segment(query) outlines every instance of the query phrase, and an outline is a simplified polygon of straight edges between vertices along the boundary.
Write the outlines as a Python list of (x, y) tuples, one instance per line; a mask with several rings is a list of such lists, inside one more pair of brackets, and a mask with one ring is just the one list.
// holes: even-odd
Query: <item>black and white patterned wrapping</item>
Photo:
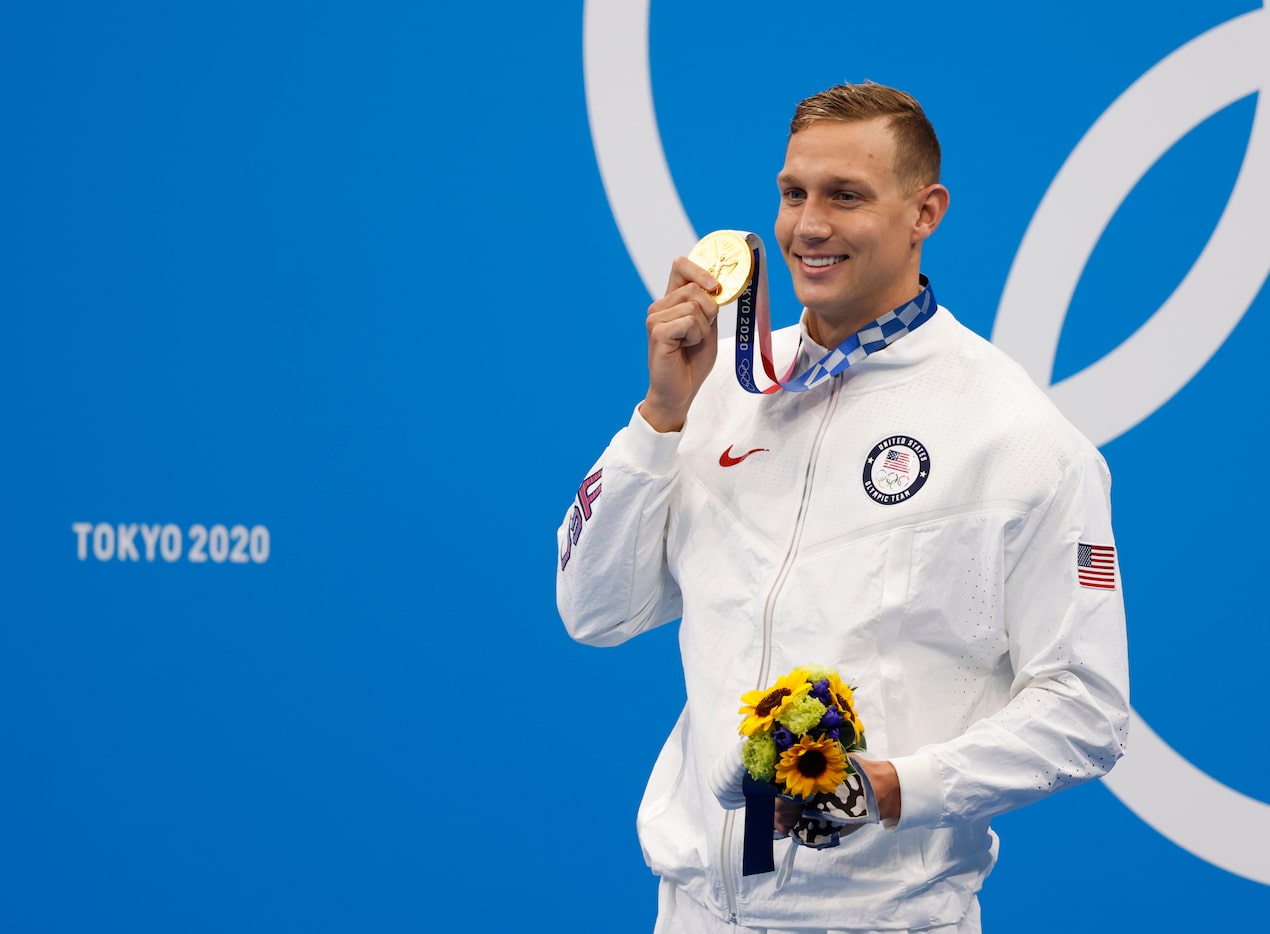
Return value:
[(863, 771), (857, 767), (832, 793), (818, 793), (808, 800), (803, 813), (791, 832), (799, 844), (816, 849), (838, 846), (843, 828), (878, 822), (878, 806), (872, 787)]

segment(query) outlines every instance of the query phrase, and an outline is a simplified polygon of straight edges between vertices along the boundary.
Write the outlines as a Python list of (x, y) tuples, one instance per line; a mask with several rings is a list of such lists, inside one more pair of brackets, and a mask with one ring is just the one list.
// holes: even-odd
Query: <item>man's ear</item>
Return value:
[(935, 183), (920, 190), (915, 196), (920, 199), (917, 204), (918, 212), (912, 235), (912, 242), (916, 245), (935, 232), (948, 209), (950, 196), (948, 189), (941, 184)]

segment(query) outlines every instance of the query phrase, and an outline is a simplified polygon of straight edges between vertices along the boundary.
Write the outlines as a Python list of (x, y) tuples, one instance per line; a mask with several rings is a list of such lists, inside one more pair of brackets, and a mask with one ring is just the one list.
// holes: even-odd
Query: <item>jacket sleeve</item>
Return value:
[(617, 645), (644, 631), (677, 619), (682, 613), (681, 593), (667, 566), (666, 535), (671, 497), (678, 471), (679, 432), (657, 433), (636, 410), (627, 426), (619, 432), (581, 484), (557, 534), (557, 608), (570, 636), (579, 642), (600, 646)]
[[(902, 800), (898, 827), (938, 826), (991, 817), (1022, 806), (1058, 790), (1104, 775), (1124, 753), (1129, 718), (1128, 673), (1124, 607), (1110, 519), (1110, 476), (1102, 457), (1092, 450), (1071, 463), (1049, 501), (1032, 511), (1018, 534), (1008, 541), (1005, 616), (1013, 675), (1009, 703), (953, 740), (920, 748), (913, 754), (892, 760), (900, 780)], [(1112, 562), (1112, 587), (1082, 577), (1078, 567), (1081, 545), (1097, 545)]]

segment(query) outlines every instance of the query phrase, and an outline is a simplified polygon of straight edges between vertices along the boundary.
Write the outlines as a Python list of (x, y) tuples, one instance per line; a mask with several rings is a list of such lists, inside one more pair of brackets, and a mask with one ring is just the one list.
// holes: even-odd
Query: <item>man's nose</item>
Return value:
[(817, 240), (826, 238), (830, 232), (830, 226), (827, 214), (827, 206), (817, 199), (808, 198), (802, 207), (796, 229), (797, 235), (804, 240)]

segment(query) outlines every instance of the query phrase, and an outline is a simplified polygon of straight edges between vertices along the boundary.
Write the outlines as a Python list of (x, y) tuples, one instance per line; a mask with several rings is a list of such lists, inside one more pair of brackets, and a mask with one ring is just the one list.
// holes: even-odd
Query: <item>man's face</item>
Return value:
[(775, 226), (776, 239), (792, 275), (796, 295), (812, 314), (812, 337), (831, 348), (880, 315), (916, 296), (919, 292), (920, 242), (934, 227), (922, 224), (926, 188), (905, 192), (895, 173), (895, 140), (885, 118), (854, 122), (826, 121), (815, 123), (794, 134), (788, 144), (785, 164), (778, 178), (782, 201)]

